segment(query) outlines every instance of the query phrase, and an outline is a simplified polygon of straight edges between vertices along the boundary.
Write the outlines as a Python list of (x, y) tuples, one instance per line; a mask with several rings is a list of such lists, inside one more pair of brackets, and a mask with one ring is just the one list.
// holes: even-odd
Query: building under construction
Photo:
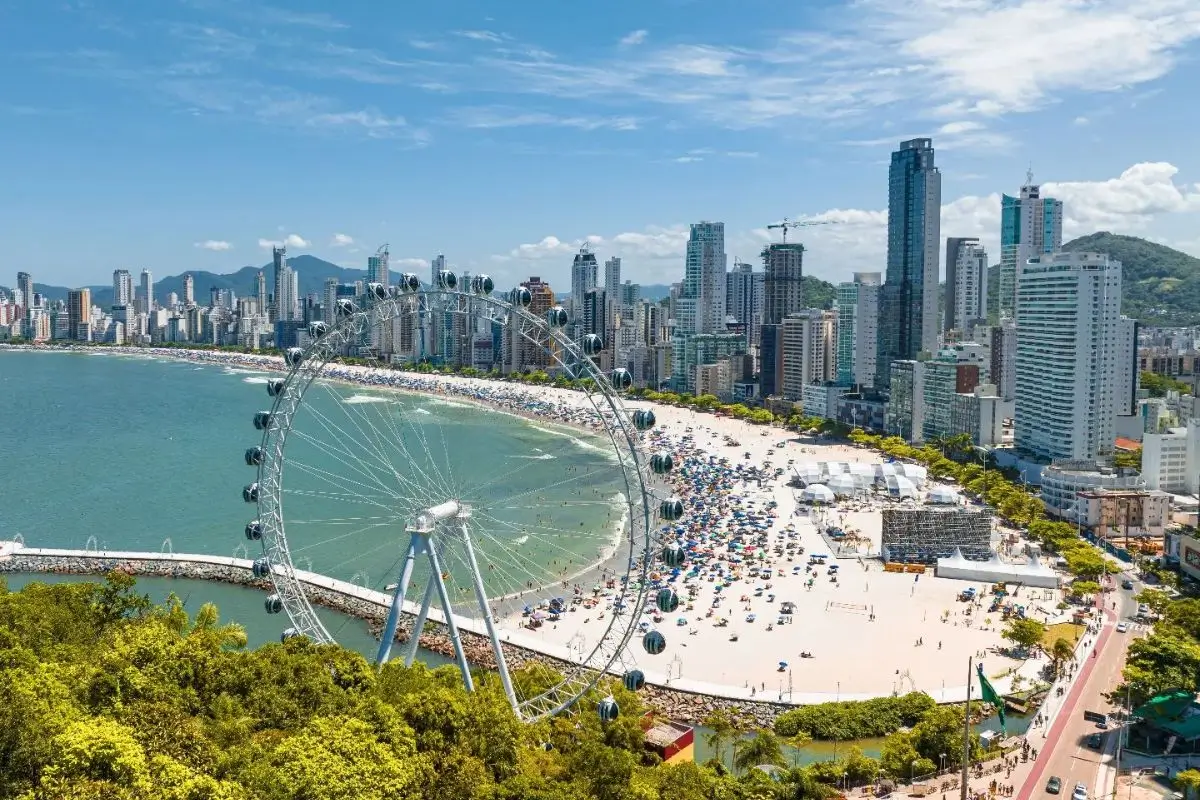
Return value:
[(885, 562), (894, 562), (936, 564), (937, 559), (951, 557), (957, 547), (967, 559), (986, 560), (991, 557), (992, 513), (990, 509), (970, 509), (959, 507), (924, 506), (916, 508), (886, 508), (882, 513), (881, 553)]

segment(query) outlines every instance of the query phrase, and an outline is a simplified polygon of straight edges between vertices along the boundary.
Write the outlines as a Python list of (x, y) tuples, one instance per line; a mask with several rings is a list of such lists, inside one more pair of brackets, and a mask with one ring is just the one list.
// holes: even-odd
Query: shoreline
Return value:
[[(475, 383), (526, 388), (523, 384), (460, 376), (428, 375), (401, 370), (342, 364), (330, 361), (324, 369), (335, 374), (321, 376), (323, 380), (351, 388), (424, 399), (451, 405), (478, 408), (517, 419), (541, 432), (564, 436), (580, 446), (594, 447), (612, 461), (611, 442), (600, 425), (546, 416), (548, 412), (568, 406), (560, 396), (557, 403), (548, 403), (533, 392), (514, 389), (499, 399), (481, 397)], [(289, 372), (281, 356), (192, 349), (125, 346), (59, 346), (13, 345), (0, 343), (0, 349), (136, 357), (282, 374)], [(572, 573), (559, 576), (551, 583), (489, 599), (491, 603), (504, 604), (528, 596), (537, 597), (581, 581), (592, 582), (611, 574), (621, 575), (628, 572), (628, 563), (637, 555), (629, 539), (630, 505), (622, 493), (621, 500), (608, 503), (610, 507), (620, 511), (622, 522), (614, 526), (604, 523), (610, 531), (599, 557)], [(551, 407), (539, 413), (518, 407), (522, 401)], [(580, 403), (576, 410), (595, 415), (596, 411), (590, 404)], [(576, 439), (578, 434), (597, 439), (595, 444)], [(459, 386), (462, 391), (445, 391), (446, 386)]]
[[(78, 551), (20, 548), (5, 552), (0, 549), (0, 574), (61, 574), (102, 577), (112, 570), (136, 576), (206, 581), (244, 586), (266, 592), (271, 591), (271, 581), (253, 577), (249, 560), (227, 557), (153, 553), (118, 553), (107, 551)], [(799, 704), (750, 701), (648, 682), (638, 695), (644, 703), (657, 713), (688, 724), (701, 724), (708, 715), (720, 709), (745, 722), (763, 728), (771, 727), (776, 717)], [(370, 590), (315, 574), (298, 571), (312, 603), (366, 623), (377, 638), (387, 616), (387, 605), (358, 596)], [(501, 645), (510, 668), (516, 669), (528, 663), (540, 663), (560, 671), (573, 662), (505, 637)], [(479, 669), (495, 670), (490, 640), (476, 632), (463, 629), (461, 634), (470, 665)], [(442, 623), (430, 618), (420, 641), (421, 648), (453, 660), (453, 646)], [(402, 626), (397, 632), (396, 643), (405, 643), (409, 632)]]
[[(719, 415), (629, 398), (628, 408), (653, 408), (659, 422), (646, 438), (650, 450), (668, 449), (677, 463), (666, 482), (686, 507), (681, 520), (652, 527), (654, 540), (676, 541), (688, 553), (681, 570), (652, 575), (653, 592), (673, 587), (679, 604), (660, 614), (652, 602), (636, 623), (641, 631), (657, 628), (667, 640), (666, 655), (646, 656), (636, 638), (626, 652), (651, 683), (686, 688), (697, 694), (787, 706), (866, 699), (922, 691), (941, 703), (961, 702), (967, 694), (958, 665), (971, 657), (984, 663), (998, 691), (1007, 692), (1014, 681), (1035, 679), (1042, 663), (1011, 658), (986, 604), (964, 609), (955, 599), (971, 582), (887, 572), (878, 559), (883, 510), (901, 504), (877, 487), (825, 509), (810, 511), (784, 473), (819, 462), (876, 474), (883, 457), (871, 450)], [(423, 395), (464, 403), (489, 399), (522, 410), (544, 425), (551, 415), (559, 425), (581, 418), (582, 394), (561, 388), (388, 370), (388, 377)], [(543, 653), (564, 653), (597, 642), (621, 601), (616, 590), (599, 593), (559, 623), (529, 631), (518, 614), (502, 616), (499, 626)], [(208, 351), (75, 347), (76, 352), (114, 351), (152, 359), (156, 356), (269, 371), (271, 357)], [(1022, 601), (1053, 610), (1053, 592), (1020, 589)], [(844, 555), (833, 547), (826, 526), (836, 526), (854, 546)], [(830, 551), (850, 559), (812, 566)], [(980, 597), (990, 597), (991, 585), (974, 584)], [(931, 481), (913, 501), (919, 503), (936, 485)], [(356, 370), (338, 365), (357, 380)]]

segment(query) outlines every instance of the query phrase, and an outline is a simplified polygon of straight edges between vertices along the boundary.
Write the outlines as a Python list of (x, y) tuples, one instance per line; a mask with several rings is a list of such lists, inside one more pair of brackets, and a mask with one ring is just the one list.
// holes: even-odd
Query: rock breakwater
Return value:
[[(249, 561), (221, 559), (224, 563), (149, 555), (144, 558), (88, 553), (72, 555), (42, 555), (18, 551), (0, 560), (0, 574), (39, 573), (82, 575), (101, 575), (114, 571), (140, 576), (212, 581), (252, 587), (266, 591), (271, 588), (270, 582), (253, 576)], [(726, 711), (748, 727), (769, 727), (777, 715), (793, 706), (785, 703), (748, 702), (699, 694), (665, 686), (647, 685), (639, 695), (644, 703), (658, 714), (689, 724), (699, 724), (716, 710)], [(382, 629), (388, 606), (322, 585), (301, 575), (310, 602), (366, 622), (377, 636)], [(561, 671), (568, 665), (566, 661), (506, 641), (502, 644), (505, 660), (511, 669), (537, 662)], [(471, 665), (480, 669), (495, 669), (496, 664), (490, 641), (485, 637), (463, 630), (464, 650)], [(430, 621), (420, 639), (421, 648), (448, 658), (454, 658), (453, 646), (443, 627)], [(396, 634), (399, 642), (407, 641), (409, 631), (402, 629)]]

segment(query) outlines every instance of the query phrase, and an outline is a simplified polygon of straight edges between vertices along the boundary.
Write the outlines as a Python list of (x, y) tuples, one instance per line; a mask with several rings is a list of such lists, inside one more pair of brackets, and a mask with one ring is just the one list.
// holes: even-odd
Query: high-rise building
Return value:
[(763, 324), (780, 324), (789, 315), (805, 309), (802, 286), (802, 274), (804, 247), (800, 242), (770, 244), (761, 252), (764, 268), (763, 295)]
[(133, 305), (134, 299), (134, 285), (131, 273), (124, 269), (118, 269), (113, 271), (113, 298), (112, 305), (116, 307), (127, 307)]
[(273, 288), (271, 322), (291, 320), (290, 314), (285, 311), (286, 306), (283, 301), (290, 289), (288, 284), (290, 280), (286, 257), (286, 246), (272, 247), (273, 265)]
[(940, 245), (941, 175), (935, 164), (935, 152), (929, 137), (901, 142), (899, 149), (892, 153), (889, 175), (888, 234), (885, 283), (881, 289), (877, 376), (884, 381), (890, 379), (890, 361), (915, 359), (920, 352), (936, 350), (938, 338), (938, 303)]
[(1116, 358), (1117, 366), (1117, 387), (1115, 391), (1116, 416), (1129, 416), (1138, 414), (1137, 392), (1140, 382), (1140, 370), (1138, 348), (1138, 342), (1140, 323), (1135, 319), (1122, 315), (1119, 320), (1118, 347)]
[(839, 284), (837, 288), (837, 383), (844, 385), (872, 385), (874, 381), (878, 319), (878, 296), (881, 279), (880, 273), (854, 272), (854, 281)]
[(620, 303), (621, 279), (621, 266), (622, 262), (620, 257), (613, 257), (606, 260), (604, 267), (604, 289), (610, 303)]
[(976, 238), (948, 237), (946, 241), (946, 277), (944, 331), (964, 330), (972, 324), (987, 317), (988, 259), (986, 250)]
[(1045, 254), (1056, 252), (1062, 245), (1063, 202), (1041, 195), (1040, 186), (1032, 184), (1032, 172), (1017, 197), (1002, 195), (1001, 252), (998, 307), (1001, 317), (1012, 318), (1015, 314), (1017, 268), (1029, 259)]
[(990, 379), (997, 387), (997, 393), (1002, 400), (1011, 401), (1015, 398), (1016, 386), (1016, 361), (1017, 341), (1015, 323), (1010, 319), (1001, 319), (999, 325), (991, 327), (989, 338), (990, 360)]
[(390, 281), (389, 262), (390, 255), (388, 245), (385, 244), (379, 248), (375, 255), (368, 257), (368, 281), (381, 284), (385, 287), (389, 286)]
[[(506, 350), (507, 357), (506, 372), (522, 372), (526, 370), (547, 369), (558, 365), (556, 357), (559, 346), (551, 339), (544, 342), (530, 340), (521, 330), (522, 326), (510, 325), (506, 333), (509, 338)], [(528, 311), (532, 314), (541, 318), (555, 303), (555, 295), (550, 285), (537, 276), (532, 276), (519, 284), (530, 291), (532, 299)]]
[(154, 311), (154, 284), (153, 275), (151, 271), (147, 269), (143, 269), (140, 276), (141, 290), (141, 296), (138, 310), (143, 313), (148, 315)]
[(1014, 444), (1018, 449), (1041, 458), (1053, 460), (1092, 460), (1113, 451), (1121, 367), (1118, 362), (1122, 344), (1121, 300), (1122, 264), (1103, 254), (1076, 252), (1037, 256), (1017, 265), (1016, 286), (1016, 383)]
[(571, 290), (570, 301), (572, 322), (581, 324), (583, 312), (583, 299), (586, 292), (596, 287), (598, 279), (598, 262), (596, 256), (585, 243), (574, 257), (571, 272)]
[(269, 308), (265, 274), (261, 270), (256, 273), (255, 293), (257, 304), (257, 314), (265, 316), (269, 316)]
[(83, 288), (68, 291), (67, 305), (69, 332), (69, 337), (78, 341), (91, 341), (91, 297), (89, 288)]
[(817, 309), (807, 309), (787, 316), (781, 326), (782, 334), (782, 394), (785, 399), (802, 400), (805, 385), (821, 384), (837, 380), (837, 312)]
[(31, 274), (26, 272), (18, 272), (16, 288), (20, 295), (16, 303), (24, 309), (28, 310), (34, 306), (34, 284)]
[(724, 223), (703, 221), (691, 224), (689, 239), (687, 243), (683, 292), (685, 297), (694, 299), (694, 326), (690, 333), (723, 333), (725, 328), (725, 300), (727, 261), (724, 239)]
[(765, 272), (754, 272), (751, 264), (735, 261), (732, 270), (727, 274), (725, 315), (734, 319), (744, 328), (747, 342), (757, 345), (759, 338), (764, 306), (764, 290)]
[(195, 306), (194, 278), (190, 273), (186, 273), (183, 278), (183, 303), (186, 308), (191, 308)]

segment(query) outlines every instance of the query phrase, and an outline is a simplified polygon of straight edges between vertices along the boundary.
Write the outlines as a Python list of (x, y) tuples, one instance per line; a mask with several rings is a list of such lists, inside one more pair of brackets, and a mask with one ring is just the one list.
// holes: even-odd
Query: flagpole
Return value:
[(967, 696), (964, 717), (963, 750), (962, 773), (961, 779), (960, 800), (967, 800), (969, 793), (968, 789), (970, 758), (970, 711), (971, 691), (973, 675), (973, 657), (969, 657), (968, 664)]

